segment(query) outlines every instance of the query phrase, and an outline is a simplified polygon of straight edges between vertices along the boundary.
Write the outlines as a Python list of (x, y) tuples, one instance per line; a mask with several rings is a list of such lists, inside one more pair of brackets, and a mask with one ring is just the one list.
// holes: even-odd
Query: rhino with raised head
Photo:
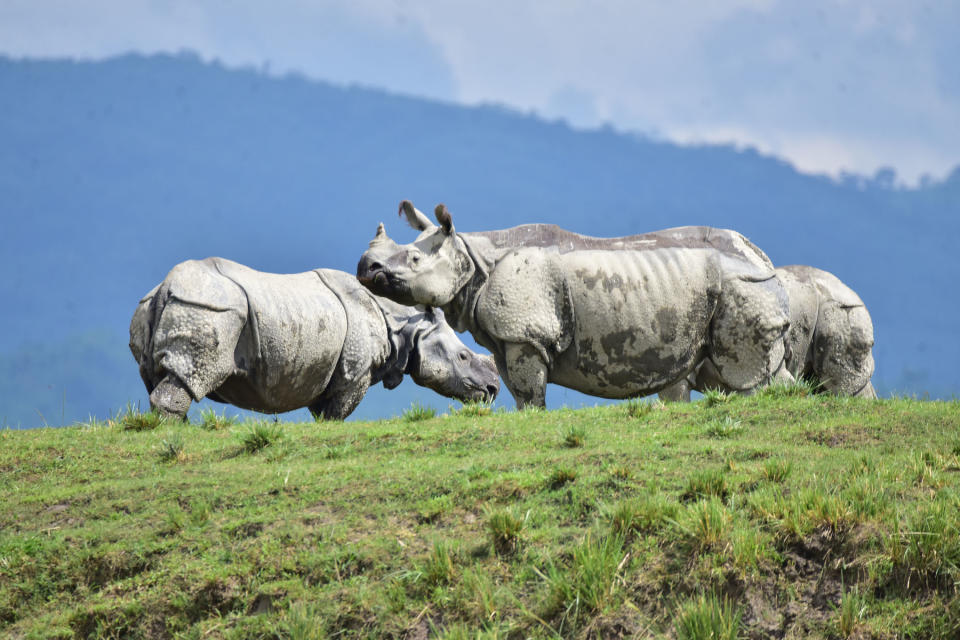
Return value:
[(414, 243), (400, 246), (388, 238), (381, 225), (358, 265), (358, 279), (373, 292), (405, 304), (424, 304), (443, 308), (450, 323), (458, 331), (468, 330), (478, 343), (493, 352), (500, 373), (519, 406), (544, 406), (546, 384), (550, 382), (603, 398), (625, 398), (651, 394), (685, 378), (704, 358), (712, 361), (724, 383), (737, 390), (750, 390), (775, 378), (792, 378), (783, 366), (784, 336), (790, 321), (786, 294), (767, 256), (735, 231), (702, 227), (684, 227), (620, 238), (594, 238), (566, 231), (553, 225), (535, 224), (491, 232), (456, 233), (449, 211), (441, 204), (435, 209), (438, 227), (406, 200), (399, 210), (420, 234)]
[[(791, 265), (775, 269), (776, 273), (788, 292), (791, 322), (787, 337), (785, 360), (787, 369), (793, 377), (814, 380), (818, 392), (869, 398), (878, 397), (870, 381), (875, 368), (872, 353), (874, 341), (872, 320), (864, 304), (857, 294), (831, 273), (806, 265)], [(717, 377), (709, 361), (705, 361), (684, 380), (661, 392), (660, 397), (666, 400), (690, 401), (690, 390), (720, 389), (730, 391)]]
[(346, 273), (325, 268), (298, 274), (263, 273), (219, 257), (177, 264), (162, 282), (140, 301), (130, 325), (130, 346), (155, 411), (184, 418), (191, 403), (205, 397), (260, 412), (277, 413), (307, 407), (316, 416), (343, 420), (354, 410), (371, 385), (381, 381), (389, 390), (397, 386), (406, 373), (417, 383), (443, 395), (465, 401), (492, 400), (499, 389), (498, 373), (491, 358), (468, 350), (445, 321), (441, 311), (403, 306), (371, 294)]

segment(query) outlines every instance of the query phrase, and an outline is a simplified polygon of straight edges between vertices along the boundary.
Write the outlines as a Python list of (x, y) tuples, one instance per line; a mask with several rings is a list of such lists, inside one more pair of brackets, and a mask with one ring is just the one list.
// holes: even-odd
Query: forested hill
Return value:
[[(960, 393), (960, 341), (956, 336), (960, 263), (955, 246), (960, 234), (960, 170), (944, 181), (909, 190), (896, 188), (890, 172), (839, 181), (801, 174), (781, 160), (726, 146), (684, 147), (606, 129), (586, 132), (499, 107), (463, 107), (289, 77), (274, 78), (255, 70), (230, 70), (188, 56), (126, 56), (102, 62), (0, 60), (0, 296), (0, 424), (55, 424), (102, 414), (146, 397), (126, 346), (128, 321), (136, 303), (178, 260), (221, 255), (267, 271), (293, 272), (320, 266), (352, 270), (380, 220), (398, 241), (413, 237), (396, 217), (397, 201), (408, 197), (427, 211), (438, 201), (448, 203), (459, 231), (499, 228), (529, 222), (550, 222), (590, 235), (613, 236), (690, 223), (735, 228), (750, 237), (779, 264), (808, 263), (830, 270), (854, 288), (866, 302), (876, 322), (877, 388), (940, 396)], [(359, 415), (374, 417), (409, 403), (411, 386), (400, 393), (377, 393), (362, 405)], [(553, 402), (569, 401), (571, 395), (553, 391)]]

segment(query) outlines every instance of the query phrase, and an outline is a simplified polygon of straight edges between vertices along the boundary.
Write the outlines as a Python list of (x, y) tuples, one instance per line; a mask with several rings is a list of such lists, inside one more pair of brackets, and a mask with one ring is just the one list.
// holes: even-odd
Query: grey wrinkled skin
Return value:
[(543, 406), (548, 381), (602, 398), (628, 398), (655, 393), (685, 378), (702, 361), (710, 360), (724, 383), (734, 389), (748, 391), (775, 378), (792, 378), (783, 366), (784, 337), (789, 321), (786, 293), (766, 255), (737, 232), (703, 227), (684, 227), (620, 238), (594, 238), (565, 231), (553, 225), (536, 224), (489, 232), (456, 233), (446, 207), (437, 206), (438, 227), (405, 200), (400, 211), (421, 235), (410, 245), (398, 245), (387, 237), (382, 225), (358, 265), (358, 279), (375, 293), (406, 304), (416, 303), (442, 307), (453, 328), (468, 332), (494, 355), (501, 374), (520, 406)]
[(140, 301), (130, 325), (130, 347), (155, 410), (184, 419), (191, 402), (206, 398), (265, 413), (278, 413), (306, 407), (316, 416), (343, 420), (354, 410), (370, 386), (382, 381), (389, 390), (397, 386), (406, 373), (417, 383), (443, 395), (465, 401), (492, 399), (499, 389), (498, 373), (491, 358), (469, 351), (445, 321), (442, 312), (404, 306), (371, 294), (346, 272), (322, 269), (296, 274), (265, 274), (220, 257), (177, 264), (162, 282)]
[[(776, 269), (778, 277), (786, 288), (789, 298), (791, 324), (787, 335), (786, 368), (793, 377), (811, 379), (817, 384), (817, 392), (868, 398), (877, 398), (871, 380), (874, 370), (872, 351), (874, 343), (873, 326), (869, 313), (859, 296), (831, 273), (805, 265), (792, 265)], [(691, 390), (719, 389), (729, 391), (716, 376), (709, 363), (703, 363), (684, 380), (660, 392), (660, 398), (666, 400), (689, 401)]]

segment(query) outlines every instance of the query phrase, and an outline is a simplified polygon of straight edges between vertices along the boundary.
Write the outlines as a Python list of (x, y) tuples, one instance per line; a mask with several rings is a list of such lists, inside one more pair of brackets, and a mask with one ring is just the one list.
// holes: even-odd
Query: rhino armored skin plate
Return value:
[(139, 302), (130, 325), (130, 347), (155, 410), (184, 419), (191, 402), (206, 398), (265, 413), (278, 413), (306, 407), (316, 416), (343, 420), (355, 409), (371, 385), (381, 381), (390, 390), (408, 373), (417, 384), (462, 401), (492, 400), (499, 389), (498, 373), (491, 357), (470, 352), (445, 321), (441, 311), (404, 306), (373, 295), (359, 285), (353, 275), (325, 268), (298, 274), (262, 273), (221, 257), (180, 263)]

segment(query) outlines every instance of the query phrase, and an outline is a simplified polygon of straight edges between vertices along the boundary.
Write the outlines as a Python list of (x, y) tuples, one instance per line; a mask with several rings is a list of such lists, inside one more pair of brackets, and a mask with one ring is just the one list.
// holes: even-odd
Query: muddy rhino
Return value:
[(164, 280), (141, 300), (130, 325), (130, 347), (150, 397), (151, 408), (184, 419), (191, 402), (205, 398), (271, 414), (307, 407), (316, 416), (344, 420), (356, 407), (371, 385), (381, 381), (389, 389), (396, 387), (407, 373), (418, 384), (462, 401), (492, 399), (499, 389), (498, 374), (491, 358), (469, 351), (445, 322), (442, 312), (404, 306), (370, 294), (348, 273), (325, 269), (296, 274), (265, 274), (220, 257), (177, 264)]
[(476, 341), (494, 354), (500, 373), (519, 406), (544, 406), (546, 384), (550, 382), (603, 398), (627, 398), (655, 393), (684, 378), (707, 357), (713, 362), (723, 383), (736, 390), (750, 390), (774, 378), (793, 379), (783, 365), (784, 335), (790, 322), (786, 294), (766, 254), (735, 231), (702, 227), (685, 227), (620, 238), (594, 238), (566, 231), (553, 225), (535, 224), (491, 232), (456, 233), (449, 211), (441, 204), (436, 209), (437, 226), (406, 200), (399, 209), (420, 234), (414, 243), (400, 246), (387, 237), (382, 225), (358, 263), (358, 279), (373, 292), (401, 303), (441, 306), (454, 329), (471, 333)]
[[(806, 265), (793, 265), (775, 269), (788, 292), (791, 322), (787, 336), (786, 367), (793, 377), (814, 380), (819, 392), (870, 398), (878, 397), (870, 381), (875, 368), (872, 353), (874, 341), (872, 320), (863, 302), (856, 293), (831, 273)], [(684, 380), (660, 393), (661, 399), (689, 401), (691, 389), (701, 391), (712, 388), (730, 391), (717, 378), (712, 364), (706, 361)]]

